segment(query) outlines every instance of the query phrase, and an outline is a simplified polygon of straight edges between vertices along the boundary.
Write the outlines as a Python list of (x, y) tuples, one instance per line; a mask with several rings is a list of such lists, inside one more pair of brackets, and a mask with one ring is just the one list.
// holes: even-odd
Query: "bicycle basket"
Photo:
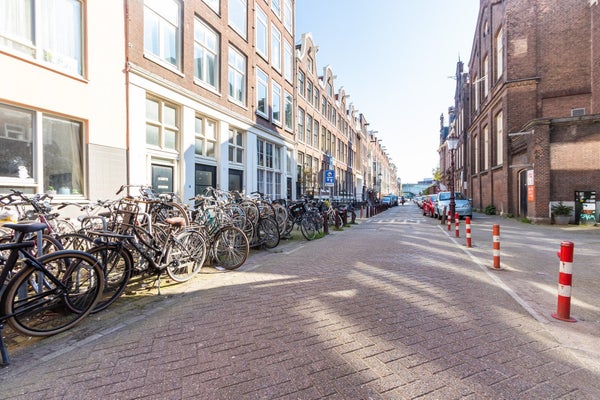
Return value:
[(298, 203), (290, 206), (290, 210), (291, 214), (295, 217), (297, 217), (303, 214), (305, 210), (305, 208), (304, 203)]
[(139, 208), (138, 204), (130, 199), (125, 198), (120, 201), (119, 202), (113, 214), (113, 219), (111, 222), (112, 230), (119, 234), (128, 234), (132, 227), (137, 223), (139, 212)]

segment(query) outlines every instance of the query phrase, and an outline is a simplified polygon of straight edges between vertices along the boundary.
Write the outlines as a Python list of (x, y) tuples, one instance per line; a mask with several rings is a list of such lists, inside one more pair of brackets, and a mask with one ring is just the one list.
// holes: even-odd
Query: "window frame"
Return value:
[[(144, 37), (144, 56), (170, 69), (181, 70), (182, 54), (182, 27), (183, 21), (182, 12), (183, 6), (180, 0), (144, 0), (144, 19), (143, 23)], [(175, 42), (175, 62), (170, 62), (165, 53), (167, 51), (164, 37), (164, 30), (170, 26), (174, 29), (173, 35)], [(159, 23), (158, 28), (158, 53), (154, 50), (154, 41), (149, 41), (152, 31), (146, 30), (151, 28), (149, 24), (150, 16), (147, 12), (150, 13), (157, 18)], [(150, 3), (165, 5), (166, 1), (170, 2), (172, 6), (176, 6), (177, 10), (174, 14), (176, 14), (176, 20), (169, 20), (161, 7), (161, 10), (157, 10), (151, 7)]]
[[(268, 112), (269, 108), (269, 75), (257, 67), (256, 70), (256, 102), (255, 106), (257, 114), (267, 119), (269, 118)], [(263, 103), (261, 108), (261, 99)]]
[[(247, 0), (228, 0), (228, 25), (244, 39), (247, 39), (248, 24), (247, 20), (248, 10), (248, 5)], [(240, 9), (243, 8), (243, 11)]]
[(256, 27), (255, 40), (256, 52), (260, 55), (266, 60), (269, 61), (269, 24), (267, 14), (257, 4), (256, 9), (255, 23)]
[[(214, 30), (205, 22), (199, 18), (195, 18), (194, 23), (194, 80), (215, 90), (219, 90), (220, 53), (220, 36), (218, 32)], [(211, 83), (209, 78), (210, 72), (208, 57), (203, 57), (203, 65), (205, 73), (204, 76), (199, 76), (198, 72), (196, 69), (196, 53), (197, 49), (201, 49), (204, 54), (209, 54), (212, 58), (214, 65), (212, 80), (214, 81), (214, 84)], [(210, 48), (210, 40), (205, 40), (205, 43), (200, 42), (196, 37), (196, 26), (200, 26), (205, 34), (213, 35), (216, 47), (213, 49)]]
[[(228, 99), (235, 103), (245, 106), (247, 101), (247, 57), (236, 48), (234, 46), (230, 45), (228, 49)], [(238, 87), (238, 83), (241, 83), (241, 87)], [(239, 96), (236, 96), (236, 92), (239, 92)]]

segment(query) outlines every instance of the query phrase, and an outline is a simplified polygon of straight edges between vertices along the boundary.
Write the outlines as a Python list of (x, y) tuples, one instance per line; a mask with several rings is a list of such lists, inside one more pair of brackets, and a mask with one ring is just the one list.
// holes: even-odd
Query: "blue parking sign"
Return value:
[(335, 174), (334, 170), (325, 170), (325, 186), (334, 186), (335, 178)]

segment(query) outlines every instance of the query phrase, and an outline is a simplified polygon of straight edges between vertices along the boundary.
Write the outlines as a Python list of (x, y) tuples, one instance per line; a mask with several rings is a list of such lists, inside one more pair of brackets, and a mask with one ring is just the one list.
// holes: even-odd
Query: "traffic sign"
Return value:
[(325, 170), (325, 186), (328, 187), (332, 187), (334, 186), (335, 178), (335, 174), (334, 170)]

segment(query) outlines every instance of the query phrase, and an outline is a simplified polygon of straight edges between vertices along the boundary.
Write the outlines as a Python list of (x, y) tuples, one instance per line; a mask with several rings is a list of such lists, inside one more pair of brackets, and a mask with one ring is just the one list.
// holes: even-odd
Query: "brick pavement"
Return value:
[[(255, 253), (239, 271), (203, 274), (188, 284), (169, 287), (164, 296), (150, 296), (94, 316), (70, 332), (47, 339), (13, 353), (13, 366), (0, 371), (0, 398), (37, 399), (101, 398), (106, 399), (439, 399), (467, 398), (514, 399), (600, 399), (599, 373), (589, 366), (600, 359), (592, 354), (585, 360), (554, 331), (585, 331), (598, 315), (597, 303), (587, 302), (586, 319), (572, 325), (558, 321), (540, 322), (510, 294), (533, 283), (516, 285), (517, 278), (545, 280), (550, 278), (530, 272), (517, 261), (522, 255), (506, 255), (504, 271), (491, 273), (481, 265), (485, 257), (482, 232), (473, 253), (461, 251), (462, 244), (448, 236), (435, 221), (421, 217), (415, 206), (396, 207), (319, 241), (291, 243), (271, 251)], [(530, 308), (543, 315), (541, 300)], [(485, 231), (486, 218), (481, 218), (481, 232)]]

